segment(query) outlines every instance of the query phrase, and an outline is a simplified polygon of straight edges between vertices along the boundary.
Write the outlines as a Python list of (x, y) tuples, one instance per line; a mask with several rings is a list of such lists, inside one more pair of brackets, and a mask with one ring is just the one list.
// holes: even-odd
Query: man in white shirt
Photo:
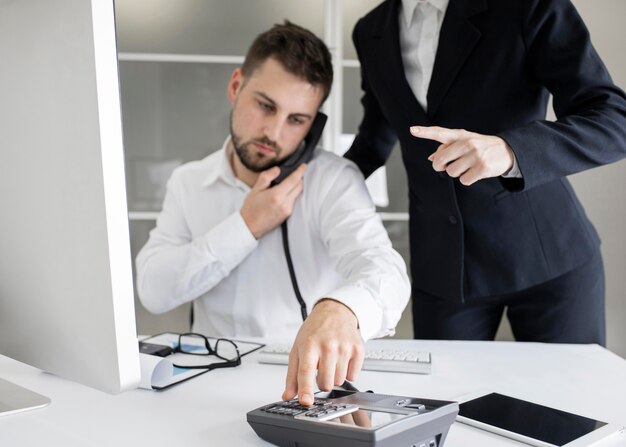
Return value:
[[(252, 45), (241, 68), (234, 70), (226, 90), (232, 106), (230, 135), (221, 149), (202, 160), (178, 167), (169, 181), (162, 211), (150, 238), (137, 257), (137, 289), (142, 302), (150, 312), (165, 312), (191, 300), (194, 306), (193, 330), (212, 336), (294, 339), (283, 398), (292, 399), (296, 393), (303, 404), (312, 404), (314, 382), (325, 391), (348, 380), (354, 380), (363, 362), (363, 340), (392, 334), (408, 299), (410, 288), (403, 259), (394, 251), (357, 168), (353, 163), (319, 149), (310, 163), (299, 167), (275, 187), (270, 185), (280, 172), (278, 164), (297, 150), (308, 131), (321, 105), (328, 95), (332, 84), (331, 56), (323, 42), (308, 31), (287, 22), (259, 35)], [(288, 218), (289, 245), (298, 287), (309, 315), (304, 322), (283, 252), (280, 225)]]

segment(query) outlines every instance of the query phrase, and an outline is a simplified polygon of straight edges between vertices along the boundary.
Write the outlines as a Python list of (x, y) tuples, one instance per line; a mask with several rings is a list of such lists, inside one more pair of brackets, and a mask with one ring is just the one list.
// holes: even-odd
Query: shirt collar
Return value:
[(441, 12), (445, 14), (449, 1), (450, 0), (402, 0), (402, 13), (404, 16), (405, 21), (408, 27), (411, 24), (415, 10), (419, 3), (429, 3)]
[(209, 172), (202, 185), (206, 187), (211, 185), (220, 179), (229, 184), (236, 185), (241, 183), (235, 176), (231, 163), (232, 151), (231, 145), (229, 144), (231, 140), (230, 134), (225, 140), (219, 151), (222, 153), (220, 163), (215, 165)]

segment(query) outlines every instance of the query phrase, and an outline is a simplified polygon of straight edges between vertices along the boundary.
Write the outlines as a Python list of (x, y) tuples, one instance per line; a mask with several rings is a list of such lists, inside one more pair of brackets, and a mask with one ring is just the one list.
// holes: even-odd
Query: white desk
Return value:
[[(45, 373), (0, 355), (0, 376), (52, 398), (52, 405), (46, 408), (0, 418), (0, 446), (171, 446), (265, 446), (270, 445), (257, 437), (246, 421), (246, 412), (262, 405), (279, 400), (283, 389), (286, 366), (257, 364), (253, 354), (245, 357), (240, 367), (213, 371), (161, 392), (136, 390), (112, 396)], [(372, 389), (377, 392), (440, 399), (451, 399), (480, 389), (497, 391), (573, 412), (626, 426), (626, 361), (597, 345), (549, 345), (530, 343), (413, 341), (386, 340), (374, 342), (392, 344), (397, 348), (411, 344), (433, 354), (433, 371), (431, 375), (400, 374), (363, 371), (355, 385), (362, 390)], [(518, 446), (523, 445), (455, 422), (444, 446)], [(598, 444), (605, 447), (626, 446), (626, 434), (621, 433)]]

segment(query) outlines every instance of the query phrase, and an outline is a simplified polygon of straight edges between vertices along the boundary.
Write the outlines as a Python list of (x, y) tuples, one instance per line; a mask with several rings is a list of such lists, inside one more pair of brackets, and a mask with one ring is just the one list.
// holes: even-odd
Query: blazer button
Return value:
[(455, 216), (450, 215), (449, 217), (449, 221), (452, 225), (456, 225), (458, 220), (457, 219)]

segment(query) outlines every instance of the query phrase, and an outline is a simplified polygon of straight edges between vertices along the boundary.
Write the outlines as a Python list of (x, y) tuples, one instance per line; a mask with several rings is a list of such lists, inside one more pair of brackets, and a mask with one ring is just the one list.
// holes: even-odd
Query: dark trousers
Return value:
[(413, 317), (414, 335), (416, 339), (484, 340), (493, 340), (505, 310), (516, 340), (559, 343), (595, 343), (606, 346), (605, 297), (604, 268), (599, 250), (587, 263), (557, 278), (525, 290), (505, 295), (477, 299), (461, 304), (442, 299), (417, 290), (413, 290)]

